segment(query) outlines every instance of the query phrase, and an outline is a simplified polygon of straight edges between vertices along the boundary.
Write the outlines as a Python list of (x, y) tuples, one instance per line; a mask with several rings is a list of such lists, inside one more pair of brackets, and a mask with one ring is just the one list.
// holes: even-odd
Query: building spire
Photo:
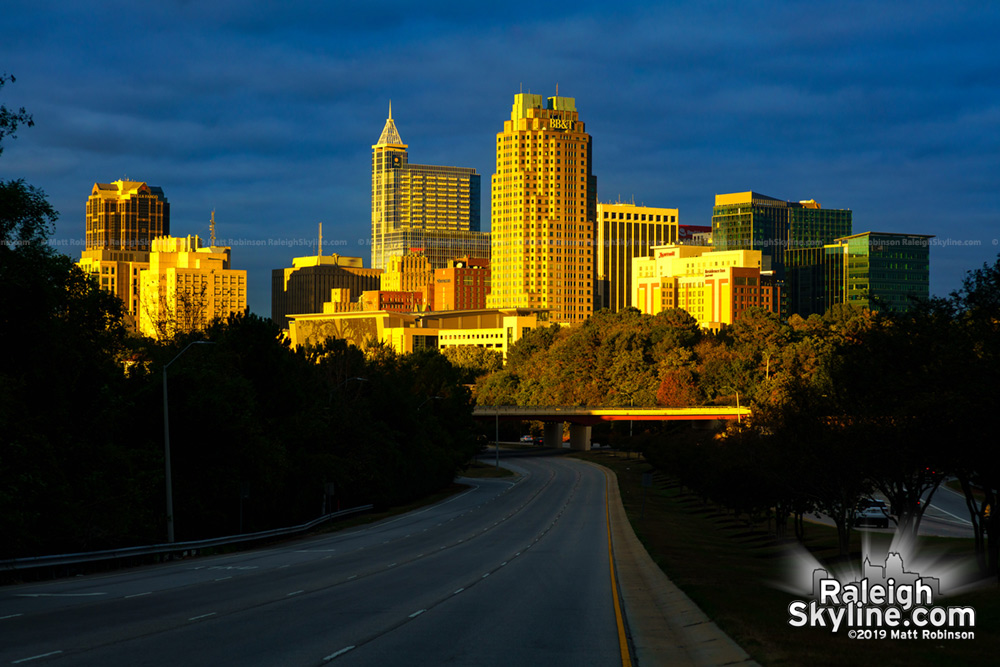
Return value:
[(383, 146), (387, 145), (400, 146), (406, 146), (403, 142), (395, 126), (392, 114), (391, 99), (389, 105), (389, 115), (376, 146)]

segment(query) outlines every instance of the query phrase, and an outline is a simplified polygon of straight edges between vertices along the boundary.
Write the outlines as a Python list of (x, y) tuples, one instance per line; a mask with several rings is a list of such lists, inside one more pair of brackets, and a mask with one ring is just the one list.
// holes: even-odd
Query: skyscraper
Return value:
[(389, 257), (405, 255), (413, 249), (422, 250), (435, 268), (444, 268), (449, 260), (466, 255), (483, 256), (489, 252), (489, 235), (480, 231), (481, 192), (480, 175), (470, 168), (409, 164), (407, 148), (396, 128), (390, 104), (389, 116), (377, 143), (372, 146), (371, 267), (387, 270)]
[(496, 172), (492, 178), (491, 241), (493, 252), (491, 260), (492, 284), (486, 305), (491, 308), (527, 307), (549, 309), (551, 322), (582, 323), (594, 310), (594, 233), (596, 214), (596, 178), (591, 174), (592, 144), (576, 109), (574, 98), (554, 96), (544, 100), (540, 94), (516, 94), (509, 119), (497, 135), (496, 154)]
[(86, 224), (85, 249), (90, 250), (113, 250), (149, 252), (153, 238), (169, 234), (170, 222), (170, 209), (162, 188), (139, 182), (121, 179), (112, 183), (95, 183), (86, 206)]
[(679, 240), (678, 209), (648, 207), (618, 202), (618, 203), (597, 203), (596, 261), (597, 301), (594, 308), (607, 308), (617, 312), (632, 305), (632, 258), (647, 257), (653, 246), (676, 244)]
[(785, 251), (794, 249), (819, 247), (852, 233), (852, 211), (848, 209), (823, 209), (814, 199), (797, 202), (784, 201), (753, 192), (716, 195), (712, 219), (712, 233), (714, 246), (718, 251), (752, 249), (762, 251), (763, 271), (773, 271), (778, 279), (785, 279)]

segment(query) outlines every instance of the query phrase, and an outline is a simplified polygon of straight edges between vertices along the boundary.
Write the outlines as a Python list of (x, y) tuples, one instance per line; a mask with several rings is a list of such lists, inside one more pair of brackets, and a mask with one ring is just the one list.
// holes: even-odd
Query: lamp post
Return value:
[(737, 414), (737, 419), (738, 423), (741, 423), (740, 405), (739, 394), (738, 390), (732, 386), (723, 387), (723, 391), (731, 390), (735, 393), (737, 404), (738, 413)]
[(168, 543), (174, 543), (174, 526), (172, 480), (172, 472), (169, 425), (168, 391), (167, 368), (176, 361), (189, 349), (194, 345), (202, 345), (215, 344), (210, 341), (194, 341), (189, 344), (169, 362), (163, 368), (163, 395), (164, 429), (165, 467), (167, 526), (167, 537)]
[(445, 398), (441, 396), (431, 396), (422, 402), (420, 406), (418, 406), (417, 411), (419, 412), (426, 403), (432, 400), (442, 400)]
[(499, 406), (495, 406), (496, 414), (495, 448), (496, 460), (495, 466), (499, 469)]

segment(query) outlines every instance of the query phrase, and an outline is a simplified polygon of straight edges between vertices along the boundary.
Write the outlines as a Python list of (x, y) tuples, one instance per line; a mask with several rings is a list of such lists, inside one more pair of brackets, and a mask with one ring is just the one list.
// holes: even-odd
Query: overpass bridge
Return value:
[(544, 444), (548, 447), (562, 448), (563, 423), (570, 423), (570, 448), (586, 451), (590, 449), (591, 426), (606, 421), (672, 421), (677, 420), (700, 421), (737, 420), (751, 415), (749, 408), (722, 406), (678, 408), (643, 408), (637, 407), (621, 408), (554, 406), (475, 406), (473, 413), (474, 418), (483, 421), (519, 421), (532, 420), (544, 422)]

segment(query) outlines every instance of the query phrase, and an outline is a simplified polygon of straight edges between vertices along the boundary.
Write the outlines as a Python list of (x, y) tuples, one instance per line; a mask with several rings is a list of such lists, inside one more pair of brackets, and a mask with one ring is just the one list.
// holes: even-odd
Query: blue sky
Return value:
[(61, 215), (54, 238), (60, 249), (77, 258), (82, 247), (85, 202), (93, 184), (127, 177), (163, 187), (171, 206), (173, 235), (208, 234), (209, 214), (215, 209), (218, 238), (233, 240), (233, 266), (248, 270), (250, 309), (270, 315), (270, 270), (289, 266), (293, 256), (314, 254), (319, 221), (329, 250), (370, 259), (370, 151), (386, 119), (388, 102), (413, 163), (475, 167), (483, 177), (483, 230), (489, 227), (489, 180), (493, 172), (495, 139), (518, 91), (572, 96), (593, 140), (593, 166), (601, 202), (622, 199), (679, 209), (682, 224), (709, 224), (714, 194), (751, 190), (787, 200), (816, 199), (825, 207), (853, 209), (855, 230), (933, 234), (931, 292), (942, 296), (959, 286), (965, 272), (996, 260), (1000, 230), (1000, 4), (975, 2), (797, 2), (545, 3), (484, 5), (467, 2), (316, 3), (282, 2), (39, 3), (6, 1), (0, 24), (0, 70), (18, 78), (0, 92), (0, 102), (32, 112), (36, 125), (6, 144), (0, 163), (0, 178), (23, 178), (44, 190)]

